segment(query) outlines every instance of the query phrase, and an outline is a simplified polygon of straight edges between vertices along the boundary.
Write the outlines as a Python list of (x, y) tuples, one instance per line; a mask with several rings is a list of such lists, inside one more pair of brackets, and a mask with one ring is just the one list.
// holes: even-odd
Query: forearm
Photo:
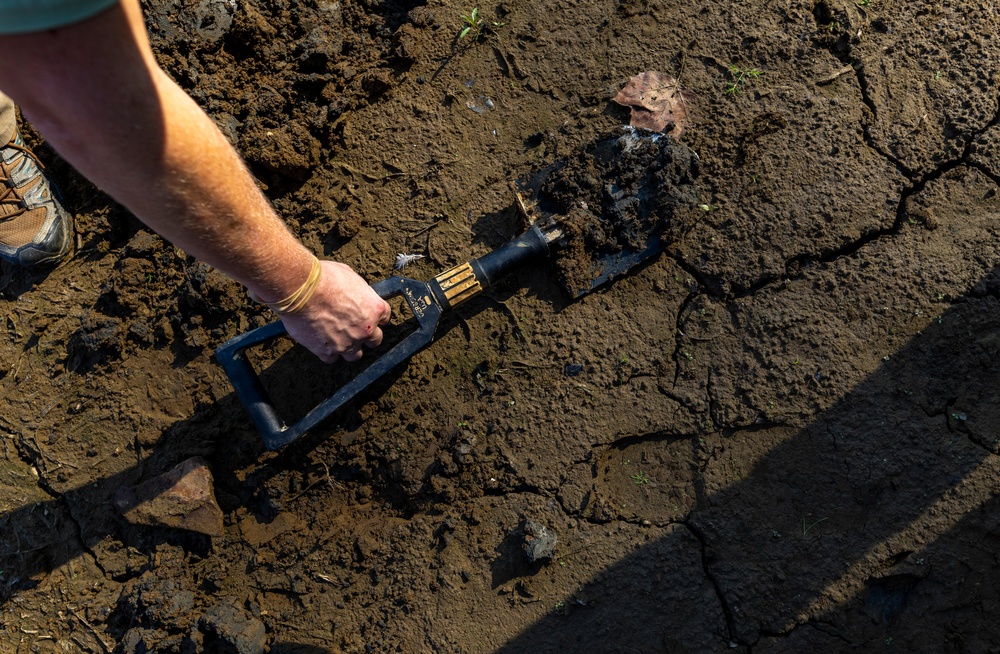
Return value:
[[(264, 197), (236, 153), (209, 118), (157, 65), (150, 49), (137, 0), (122, 0), (121, 4), (100, 15), (68, 27), (33, 34), (5, 37), (0, 42), (13, 66), (0, 67), (0, 87), (18, 102), (37, 128), (65, 159), (168, 240), (245, 284), (257, 298), (270, 303), (290, 297), (308, 278), (316, 283), (307, 303), (281, 315), (289, 334), (324, 360), (361, 358), (363, 347), (376, 347), (383, 337), (379, 326), (389, 320), (391, 309), (349, 266), (324, 261), (319, 276), (311, 276), (314, 258), (289, 232)], [(29, 51), (32, 57), (14, 56)]]
[[(85, 175), (107, 191), (160, 234), (185, 251), (214, 266), (246, 285), (256, 296), (268, 301), (287, 296), (304, 281), (309, 272), (313, 256), (292, 236), (259, 189), (234, 150), (206, 114), (163, 73), (155, 69), (153, 76), (161, 123), (151, 127), (160, 131), (162, 151), (158, 160), (147, 162), (141, 149), (144, 140), (139, 133), (136, 137), (84, 148), (79, 153), (63, 153)], [(107, 112), (96, 117), (96, 133), (115, 134), (115, 124), (99, 125), (112, 117)], [(83, 162), (100, 154), (105, 156), (89, 165)], [(148, 134), (150, 125), (137, 130)]]
[[(137, 5), (130, 1), (100, 17), (65, 30), (68, 34), (40, 34), (5, 38), (4, 47), (39, 53), (16, 67), (0, 71), (0, 86), (15, 98), (36, 127), (67, 161), (172, 243), (239, 280), (265, 301), (287, 296), (307, 278), (312, 259), (275, 214), (231, 146), (204, 112), (158, 68), (150, 51)], [(19, 49), (18, 39), (33, 41)]]

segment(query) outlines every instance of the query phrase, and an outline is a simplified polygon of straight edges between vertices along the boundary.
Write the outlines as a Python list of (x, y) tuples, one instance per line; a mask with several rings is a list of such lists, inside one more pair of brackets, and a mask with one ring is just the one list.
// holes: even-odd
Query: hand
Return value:
[(383, 334), (379, 326), (387, 323), (391, 316), (391, 307), (374, 292), (366, 282), (347, 265), (330, 261), (322, 261), (322, 275), (315, 293), (302, 310), (296, 313), (282, 316), (282, 320), (290, 336), (327, 363), (333, 363), (339, 358), (349, 361), (356, 361), (362, 357), (364, 347), (375, 348), (382, 342)]

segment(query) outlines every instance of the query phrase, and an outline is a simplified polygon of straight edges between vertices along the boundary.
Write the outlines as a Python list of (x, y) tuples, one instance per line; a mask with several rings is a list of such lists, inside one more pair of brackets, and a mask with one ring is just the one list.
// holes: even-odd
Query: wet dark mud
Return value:
[[(305, 438), (276, 453), (266, 452), (211, 352), (226, 339), (273, 319), (234, 284), (154, 235), (67, 166), (28, 125), (24, 126), (76, 215), (78, 252), (48, 274), (0, 269), (0, 648), (4, 652), (603, 652), (989, 652), (1000, 647), (998, 609), (1000, 300), (1000, 53), (997, 9), (988, 3), (811, 0), (765, 3), (568, 0), (480, 5), (481, 29), (460, 36), (473, 6), (451, 2), (147, 0), (143, 4), (157, 58), (236, 146), (291, 229), (317, 254), (349, 263), (372, 282), (391, 276), (399, 253), (421, 255), (404, 272), (422, 280), (501, 245), (522, 231), (509, 184), (560, 164), (544, 190), (586, 251), (616, 252), (639, 246), (649, 231), (664, 236), (664, 252), (574, 301), (562, 288), (577, 273), (545, 260), (525, 267), (457, 310), (432, 343), (373, 391)], [(113, 497), (199, 455), (208, 465), (224, 520), (221, 537), (131, 524), (114, 509)], [(612, 100), (630, 78), (650, 69), (677, 79), (689, 104), (681, 139), (643, 140), (631, 154), (594, 144), (619, 136), (630, 112)], [(313, 406), (345, 375), (283, 342), (254, 354), (274, 392)], [(524, 548), (528, 523), (548, 531), (543, 555), (529, 561)]]

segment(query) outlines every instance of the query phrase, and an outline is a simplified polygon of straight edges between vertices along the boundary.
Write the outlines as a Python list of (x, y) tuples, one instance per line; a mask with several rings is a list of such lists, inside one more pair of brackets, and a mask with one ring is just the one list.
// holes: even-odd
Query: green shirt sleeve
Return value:
[(116, 4), (119, 0), (0, 0), (0, 34), (12, 34), (41, 31), (64, 26), (86, 19)]

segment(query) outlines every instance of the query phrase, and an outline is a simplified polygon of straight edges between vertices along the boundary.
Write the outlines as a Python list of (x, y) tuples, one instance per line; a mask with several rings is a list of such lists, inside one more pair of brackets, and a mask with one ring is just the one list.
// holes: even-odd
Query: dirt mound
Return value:
[(698, 204), (698, 157), (691, 149), (671, 137), (644, 130), (627, 127), (619, 134), (602, 138), (546, 175), (537, 193), (540, 210), (560, 215), (558, 221), (566, 233), (565, 247), (556, 251), (555, 259), (562, 283), (571, 295), (589, 288), (591, 281), (602, 273), (601, 260), (624, 251), (637, 253), (675, 241), (690, 223), (690, 210)]

